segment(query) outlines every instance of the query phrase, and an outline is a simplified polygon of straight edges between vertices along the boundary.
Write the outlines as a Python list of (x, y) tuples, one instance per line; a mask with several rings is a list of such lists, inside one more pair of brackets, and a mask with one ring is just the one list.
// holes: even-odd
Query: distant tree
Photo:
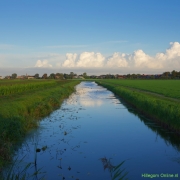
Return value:
[(126, 77), (129, 78), (132, 76), (129, 74), (128, 73)]
[(180, 71), (178, 73), (177, 71), (177, 76), (180, 80)]
[(73, 79), (74, 73), (75, 72), (70, 72), (69, 77), (70, 75), (70, 79)]
[(66, 79), (70, 79), (70, 76), (68, 74), (64, 73), (64, 78)]
[(141, 78), (141, 75), (139, 74), (137, 74), (137, 79)]
[(136, 79), (137, 77), (137, 75), (135, 74), (133, 74), (131, 75), (132, 79)]
[(59, 79), (63, 79), (64, 77), (65, 76), (61, 73), (56, 73), (55, 76), (55, 78)]
[(83, 74), (84, 79), (87, 75), (87, 73), (85, 71)]
[(70, 72), (70, 75), (73, 76), (74, 74), (74, 72)]
[(45, 73), (44, 75), (43, 73), (42, 79), (47, 79), (47, 73)]
[(82, 75), (85, 79), (89, 79), (89, 77), (85, 71)]
[(57, 76), (58, 76), (61, 74), (59, 73), (54, 74)]
[(172, 79), (176, 78), (176, 75), (177, 73), (174, 69), (171, 73), (171, 75)]
[(16, 73), (13, 73), (11, 77), (12, 79), (16, 79), (17, 75)]
[(162, 75), (162, 77), (168, 79), (169, 78), (171, 73), (169, 72), (164, 72)]
[(37, 79), (39, 78), (39, 74), (37, 73), (33, 76)]
[(55, 79), (55, 74), (53, 73), (52, 72), (49, 76), (50, 79)]

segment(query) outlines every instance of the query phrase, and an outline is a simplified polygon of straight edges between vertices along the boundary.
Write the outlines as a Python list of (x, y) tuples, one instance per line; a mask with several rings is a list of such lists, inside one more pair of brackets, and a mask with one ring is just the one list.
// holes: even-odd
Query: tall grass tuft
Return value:
[[(35, 172), (32, 174), (27, 173), (28, 169), (33, 168), (33, 163), (29, 163), (25, 164), (23, 162), (24, 157), (25, 159), (25, 155), (21, 160), (18, 160), (18, 158), (15, 159), (13, 163), (11, 163), (8, 169), (4, 169), (6, 170), (0, 175), (0, 180), (26, 180), (30, 179), (43, 180), (45, 175), (45, 173), (40, 171), (43, 169), (41, 168), (37, 170), (35, 167)], [(38, 174), (40, 176), (42, 174), (43, 174), (42, 176), (38, 178)]]

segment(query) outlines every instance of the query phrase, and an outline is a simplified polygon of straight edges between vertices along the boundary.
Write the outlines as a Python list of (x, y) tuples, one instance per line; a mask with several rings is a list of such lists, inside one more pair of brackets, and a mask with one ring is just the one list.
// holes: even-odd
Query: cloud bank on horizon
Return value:
[[(42, 67), (47, 68), (51, 67), (72, 68), (120, 68), (147, 69), (156, 69), (154, 70), (161, 69), (168, 69), (172, 70), (175, 69), (180, 68), (180, 43), (178, 42), (171, 42), (169, 48), (163, 53), (157, 53), (154, 58), (147, 54), (142, 50), (141, 49), (137, 50), (130, 54), (128, 54), (117, 52), (113, 53), (112, 56), (108, 57), (102, 56), (104, 55), (100, 53), (90, 52), (83, 52), (80, 54), (72, 53), (68, 53), (66, 54), (66, 58), (63, 63), (59, 62), (56, 61), (56, 63), (54, 67), (52, 64), (52, 58), (50, 59), (40, 59), (36, 61), (35, 67)], [(56, 60), (58, 59), (56, 56)]]

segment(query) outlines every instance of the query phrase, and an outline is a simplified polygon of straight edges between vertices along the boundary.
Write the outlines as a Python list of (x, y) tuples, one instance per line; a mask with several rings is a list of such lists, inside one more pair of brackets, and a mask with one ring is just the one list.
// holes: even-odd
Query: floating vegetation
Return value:
[(37, 147), (36, 152), (40, 152), (42, 150), (38, 148)]
[(44, 151), (47, 149), (47, 146), (44, 146), (41, 148), (43, 152)]

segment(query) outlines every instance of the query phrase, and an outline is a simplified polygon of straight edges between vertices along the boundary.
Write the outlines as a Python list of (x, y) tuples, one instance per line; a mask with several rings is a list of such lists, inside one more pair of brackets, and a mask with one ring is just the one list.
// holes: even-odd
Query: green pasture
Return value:
[(106, 83), (115, 87), (116, 86), (120, 86), (142, 90), (151, 92), (166, 96), (166, 97), (170, 97), (180, 99), (180, 80), (120, 80), (114, 79), (116, 80), (108, 79), (101, 79), (103, 80), (98, 80), (96, 81), (100, 82), (102, 81), (104, 85)]
[(58, 81), (52, 80), (21, 80), (7, 80), (5, 81), (0, 81), (0, 96), (6, 95), (10, 95), (24, 92), (42, 88), (47, 88), (52, 87), (56, 85)]

